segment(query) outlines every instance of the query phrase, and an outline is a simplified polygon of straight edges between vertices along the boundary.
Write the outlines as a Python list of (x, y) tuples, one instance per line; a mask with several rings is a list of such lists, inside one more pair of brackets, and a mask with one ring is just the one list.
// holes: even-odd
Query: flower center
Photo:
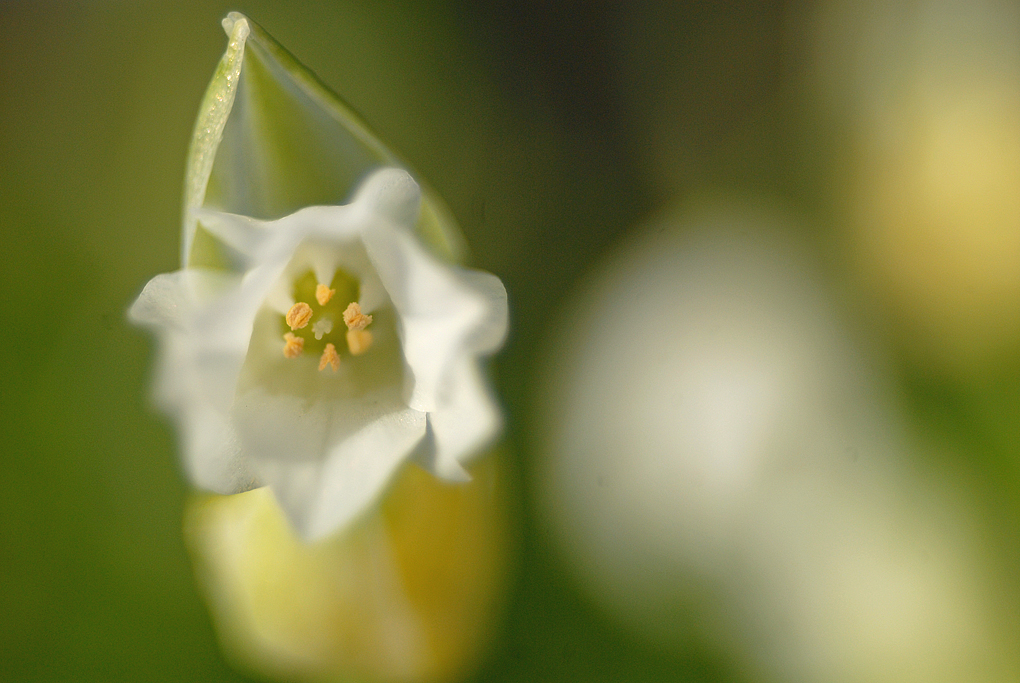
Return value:
[[(295, 302), (282, 319), (283, 341), (283, 355), (290, 360), (305, 354), (320, 355), (319, 370), (324, 370), (328, 367), (335, 372), (339, 369), (343, 355), (358, 356), (371, 349), (373, 338), (371, 331), (366, 329), (372, 322), (373, 316), (364, 314), (359, 304), (360, 284), (358, 280), (342, 269), (338, 269), (328, 285), (317, 281), (315, 274), (310, 270), (295, 280), (292, 291)], [(341, 324), (347, 329), (341, 337)]]

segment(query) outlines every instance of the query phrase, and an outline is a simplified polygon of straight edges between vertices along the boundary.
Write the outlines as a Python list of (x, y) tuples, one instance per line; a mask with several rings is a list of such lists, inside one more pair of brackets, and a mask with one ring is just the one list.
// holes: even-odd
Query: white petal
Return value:
[(359, 186), (352, 206), (376, 219), (381, 218), (398, 225), (413, 227), (417, 219), (421, 203), (421, 189), (408, 172), (399, 168), (384, 168), (373, 173)]
[(461, 269), (457, 272), (467, 286), (479, 293), (486, 301), (486, 316), (478, 325), (466, 341), (466, 347), (471, 351), (478, 354), (490, 354), (499, 349), (505, 341), (508, 328), (509, 313), (506, 289), (499, 278), (487, 272)]
[(195, 220), (208, 232), (218, 238), (225, 244), (246, 258), (246, 262), (250, 264), (258, 260), (259, 255), (265, 247), (265, 243), (272, 235), (267, 223), (249, 217), (206, 209), (193, 209), (191, 213)]
[(137, 300), (133, 303), (128, 312), (129, 318), (135, 324), (159, 331), (173, 329), (182, 330), (201, 302), (237, 283), (236, 276), (199, 269), (191, 269), (157, 275), (145, 285)]
[(182, 319), (191, 308), (192, 302), (183, 290), (181, 279), (181, 272), (158, 275), (148, 282), (128, 312), (129, 318), (134, 324), (157, 329), (182, 329)]
[(205, 349), (242, 354), (242, 359), (247, 350), (256, 315), (270, 297), (288, 263), (288, 258), (276, 258), (267, 260), (244, 274), (239, 285), (209, 303), (196, 314), (195, 319), (189, 332), (195, 345)]
[(210, 406), (224, 414), (228, 412), (234, 399), (237, 378), (243, 359), (243, 353), (218, 352), (195, 348), (191, 340), (183, 337), (173, 340), (171, 345), (165, 346), (160, 363), (160, 371), (156, 385), (156, 398), (166, 412), (181, 413), (188, 411), (193, 404), (200, 403), (204, 406)]
[(441, 408), (429, 413), (431, 448), (422, 448), (416, 457), (417, 461), (437, 476), (452, 481), (465, 481), (469, 479), (462, 466), (464, 462), (494, 440), (501, 428), (500, 412), (489, 392), (476, 360), (466, 359), (455, 365), (442, 395)]
[(361, 232), (364, 220), (361, 212), (354, 209), (352, 205), (342, 206), (312, 206), (304, 208), (275, 222), (277, 230), (298, 234), (302, 236), (320, 237), (343, 242), (356, 239)]
[(162, 411), (174, 417), (180, 431), (185, 469), (192, 483), (201, 488), (219, 493), (234, 493), (256, 486), (252, 472), (244, 463), (238, 441), (229, 421), (230, 408), (233, 402), (238, 373), (244, 353), (223, 353), (198, 347), (191, 335), (173, 333), (164, 336), (160, 353), (159, 370), (154, 389), (155, 401)]
[(400, 317), (404, 356), (413, 376), (413, 387), (407, 403), (413, 408), (427, 412), (437, 409), (439, 386), (455, 358), (466, 351), (467, 342), (490, 318), (491, 305), (486, 295), (474, 289), (458, 270), (435, 259), (407, 232), (380, 222), (364, 235), (366, 249)]
[(310, 541), (317, 540), (350, 523), (379, 497), (397, 470), (426, 433), (426, 416), (410, 408), (386, 414), (337, 444), (324, 459), (314, 458), (298, 462), (279, 460), (258, 460), (259, 473), (270, 486), (299, 535)]
[(243, 456), (240, 445), (232, 428), (225, 416), (210, 406), (197, 402), (190, 405), (182, 413), (179, 422), (181, 426), (185, 468), (190, 481), (199, 488), (222, 494), (233, 494), (256, 488), (259, 484)]

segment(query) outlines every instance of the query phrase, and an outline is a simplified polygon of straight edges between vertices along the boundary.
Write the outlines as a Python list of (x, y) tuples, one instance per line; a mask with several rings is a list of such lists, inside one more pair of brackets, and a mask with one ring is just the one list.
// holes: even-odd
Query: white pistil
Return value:
[(312, 326), (312, 330), (316, 339), (317, 340), (321, 340), (324, 335), (330, 333), (333, 328), (333, 321), (329, 318), (322, 318), (314, 323)]

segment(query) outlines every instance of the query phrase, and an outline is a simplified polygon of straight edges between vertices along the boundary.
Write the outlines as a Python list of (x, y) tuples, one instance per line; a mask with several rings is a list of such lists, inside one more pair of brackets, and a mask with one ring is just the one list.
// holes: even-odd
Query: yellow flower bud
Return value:
[(268, 487), (230, 496), (196, 495), (187, 503), (185, 537), (226, 654), (237, 667), (291, 681), (344, 676), (357, 680), (394, 682), (453, 681), (470, 673), (488, 642), (506, 582), (507, 522), (504, 473), (498, 455), (487, 456), (473, 467), (471, 483), (450, 485), (415, 466), (404, 468), (381, 505), (342, 532), (315, 543), (306, 543), (294, 535)]

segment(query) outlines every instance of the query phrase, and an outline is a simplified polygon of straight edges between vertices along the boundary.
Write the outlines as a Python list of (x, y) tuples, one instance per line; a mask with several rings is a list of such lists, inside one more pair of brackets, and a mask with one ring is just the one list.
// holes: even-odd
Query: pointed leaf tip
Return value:
[[(238, 12), (230, 12), (221, 23), (228, 36), (228, 45), (203, 99), (187, 162), (181, 259), (185, 267), (229, 267), (214, 239), (197, 226), (191, 209), (203, 207), (272, 221), (306, 206), (343, 204), (351, 200), (351, 193), (368, 174), (381, 167), (409, 168), (370, 129), (359, 115), (256, 23)], [(421, 209), (414, 231), (445, 260), (460, 261), (467, 251), (453, 217), (440, 199), (417, 177), (422, 192)]]

